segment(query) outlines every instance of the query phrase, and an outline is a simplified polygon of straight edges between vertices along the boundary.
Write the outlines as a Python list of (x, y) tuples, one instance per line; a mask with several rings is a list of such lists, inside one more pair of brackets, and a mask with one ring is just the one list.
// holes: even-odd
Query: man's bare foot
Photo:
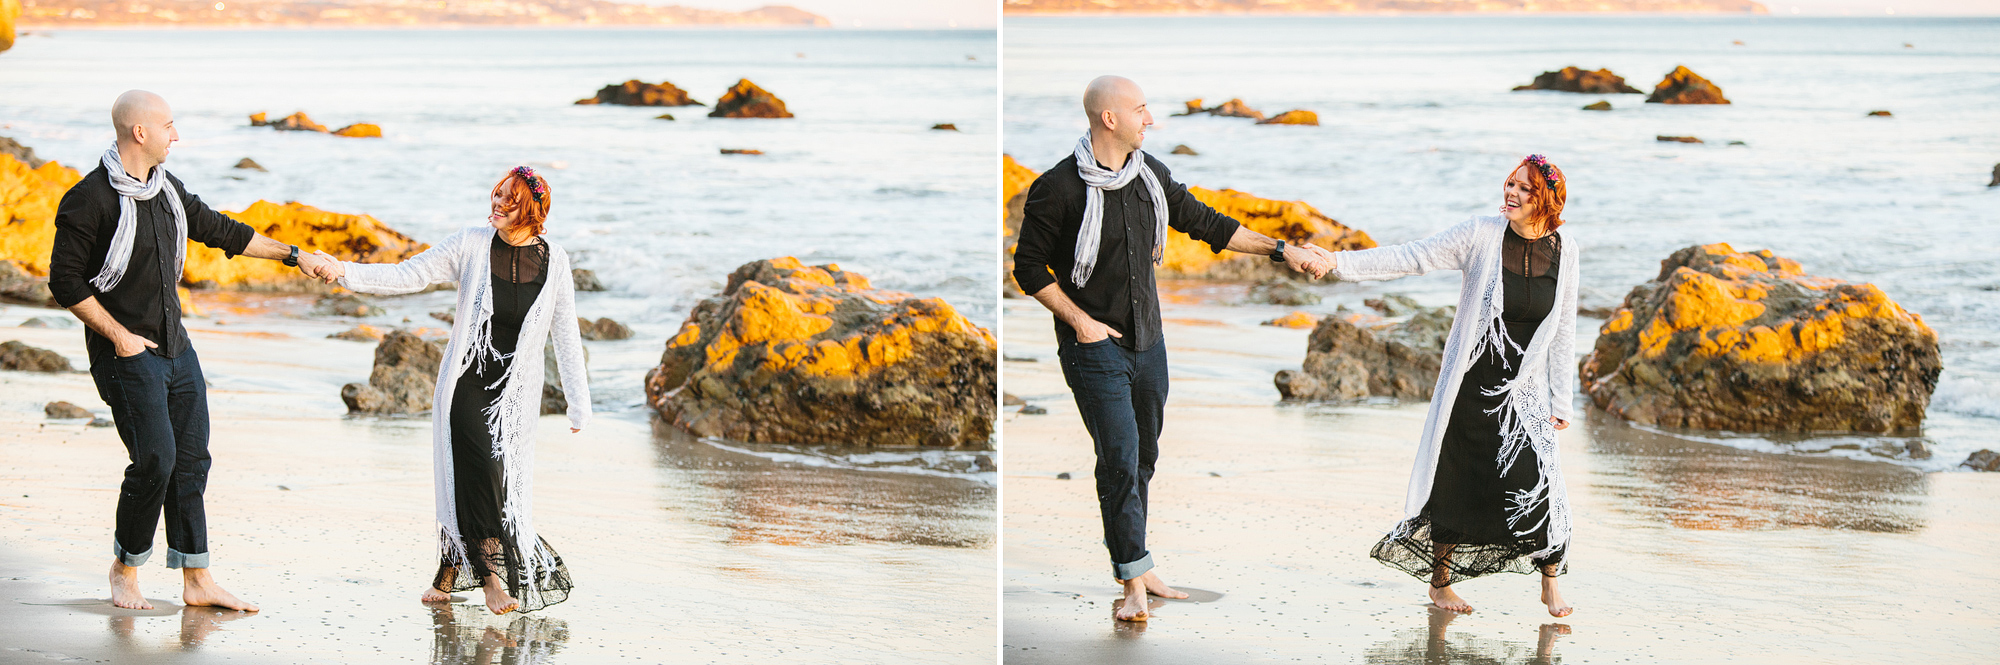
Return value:
[(490, 611), (496, 615), (502, 615), (518, 609), (521, 605), (519, 601), (512, 597), (506, 592), (497, 575), (488, 575), (482, 587), (486, 598), (486, 603)]
[(1144, 590), (1151, 595), (1173, 599), (1185, 599), (1189, 597), (1186, 593), (1171, 588), (1152, 571), (1149, 571), (1135, 579), (1142, 583)]
[(1121, 601), (1114, 604), (1114, 618), (1121, 621), (1145, 621), (1149, 620), (1147, 589), (1141, 578), (1130, 579), (1123, 582), (1125, 596)]
[(184, 584), (183, 601), (188, 606), (213, 606), (247, 612), (258, 612), (259, 608), (255, 605), (237, 598), (214, 582), (207, 568), (183, 568)]
[(112, 603), (117, 607), (128, 609), (150, 610), (155, 608), (142, 594), (137, 583), (137, 568), (125, 565), (115, 559), (110, 570), (109, 579), (112, 592)]
[(433, 587), (427, 587), (421, 595), (421, 602), (427, 603), (448, 602), (451, 598), (448, 594)]
[(1556, 583), (1556, 578), (1544, 575), (1541, 579), (1541, 600), (1546, 606), (1552, 617), (1562, 618), (1568, 616), (1573, 612), (1574, 608), (1568, 605), (1562, 598)]
[(1458, 612), (1469, 613), (1474, 609), (1450, 587), (1445, 587), (1430, 587), (1428, 593), (1429, 597), (1434, 605), (1442, 609)]

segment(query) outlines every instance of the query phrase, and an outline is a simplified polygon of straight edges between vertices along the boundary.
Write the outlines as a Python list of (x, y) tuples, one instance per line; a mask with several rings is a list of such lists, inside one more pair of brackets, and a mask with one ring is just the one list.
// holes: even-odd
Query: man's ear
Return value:
[(134, 124), (130, 130), (134, 143), (142, 145), (146, 143), (148, 132), (143, 124)]
[(1107, 109), (1099, 112), (1100, 116), (1099, 121), (1107, 130), (1115, 132), (1117, 129), (1117, 119), (1116, 114), (1112, 111)]

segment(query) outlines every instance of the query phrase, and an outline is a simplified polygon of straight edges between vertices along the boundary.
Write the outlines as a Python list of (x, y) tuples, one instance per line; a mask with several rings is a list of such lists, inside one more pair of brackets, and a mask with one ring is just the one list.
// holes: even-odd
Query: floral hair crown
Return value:
[(1557, 184), (1563, 180), (1563, 176), (1560, 170), (1550, 163), (1544, 155), (1538, 154), (1532, 154), (1526, 157), (1527, 162), (1535, 165), (1551, 191), (1555, 190)]
[(537, 176), (533, 169), (527, 166), (518, 166), (512, 170), (512, 174), (528, 184), (533, 198), (537, 203), (542, 202), (546, 196), (548, 189), (545, 181)]

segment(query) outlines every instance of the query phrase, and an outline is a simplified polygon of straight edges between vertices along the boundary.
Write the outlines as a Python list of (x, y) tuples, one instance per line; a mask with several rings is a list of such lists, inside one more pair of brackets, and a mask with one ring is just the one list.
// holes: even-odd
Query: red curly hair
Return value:
[(1532, 155), (1523, 159), (1511, 173), (1524, 167), (1528, 169), (1530, 222), (1543, 228), (1545, 233), (1554, 231), (1565, 223), (1561, 216), (1566, 203), (1566, 179), (1560, 169), (1539, 155)]
[[(516, 221), (516, 226), (527, 226), (534, 237), (545, 234), (545, 224), (550, 208), (552, 193), (545, 178), (523, 167), (511, 171), (494, 186), (493, 194), (500, 196), (503, 201), (499, 211), (507, 215), (520, 210), (522, 215)], [(538, 184), (542, 192), (538, 198), (534, 191)]]

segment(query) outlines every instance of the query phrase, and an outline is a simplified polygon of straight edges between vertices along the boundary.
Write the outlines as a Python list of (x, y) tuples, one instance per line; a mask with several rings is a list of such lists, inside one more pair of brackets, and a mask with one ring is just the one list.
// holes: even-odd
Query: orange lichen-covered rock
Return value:
[(1532, 90), (1548, 90), (1579, 93), (1611, 94), (1616, 93), (1640, 93), (1643, 92), (1626, 84), (1625, 80), (1608, 69), (1589, 71), (1573, 66), (1569, 66), (1557, 71), (1548, 71), (1537, 76), (1530, 84), (1514, 87), (1513, 91)]
[[(277, 241), (300, 246), (303, 253), (321, 249), (343, 260), (377, 263), (401, 261), (428, 247), (383, 224), (371, 216), (333, 213), (294, 202), (281, 205), (261, 200), (242, 211), (224, 213)], [(47, 277), (55, 230), (54, 219), (59, 200), (68, 189), (82, 179), (81, 173), (52, 161), (34, 170), (9, 155), (0, 154), (0, 260), (13, 260), (34, 276)], [(318, 291), (326, 287), (279, 262), (245, 258), (226, 259), (221, 251), (190, 240), (182, 279), (183, 283), (210, 288), (268, 291)]]
[(16, 39), (15, 24), (20, 14), (22, 9), (20, 0), (0, 0), (0, 51), (5, 51), (10, 49)]
[[(1373, 248), (1376, 244), (1365, 232), (1342, 225), (1304, 202), (1271, 200), (1234, 190), (1214, 190), (1191, 186), (1187, 189), (1196, 199), (1241, 222), (1251, 230), (1295, 244), (1313, 244), (1337, 251)], [(1162, 277), (1255, 280), (1276, 276), (1303, 277), (1266, 257), (1234, 252), (1213, 253), (1207, 245), (1179, 233), (1169, 233), (1158, 275)], [(1039, 174), (1006, 156), (1003, 160), (1004, 179), (1003, 194), (1008, 200), (1005, 231), (1008, 244), (1006, 269), (1011, 276), (1013, 251), (1024, 215), (1025, 191)], [(1009, 289), (1014, 288), (1009, 276)]]
[(1009, 155), (1003, 155), (1003, 234), (1006, 244), (1004, 275), (1004, 293), (1008, 298), (1023, 295), (1012, 276), (1014, 247), (1018, 242), (1019, 229), (1024, 213), (1026, 191), (1039, 174), (1033, 170), (1021, 165)]
[(1239, 98), (1233, 98), (1222, 104), (1214, 107), (1197, 109), (1193, 104), (1198, 104), (1200, 100), (1195, 100), (1191, 103), (1188, 111), (1181, 115), (1191, 115), (1197, 113), (1208, 113), (1213, 116), (1250, 118), (1262, 122), (1266, 117), (1264, 113), (1249, 106)]
[(709, 117), (749, 118), (790, 118), (794, 117), (786, 108), (785, 103), (779, 98), (746, 79), (740, 79), (736, 84), (726, 91), (716, 104)]
[(1941, 369), (1937, 336), (1918, 316), (1899, 307), (1876, 286), (1805, 274), (1798, 263), (1766, 251), (1738, 252), (1725, 243), (1683, 248), (1664, 260), (1658, 278), (1635, 287), (1601, 330), (1594, 349), (1581, 363), (1580, 386), (1599, 407), (1635, 422), (1664, 426), (1741, 431), (1887, 431), (1920, 426)]
[[(242, 211), (223, 213), (280, 242), (299, 246), (303, 255), (320, 249), (342, 260), (369, 263), (394, 263), (413, 256), (429, 247), (385, 225), (372, 216), (333, 213), (292, 201), (282, 205), (260, 200)], [(190, 240), (182, 279), (184, 283), (206, 287), (253, 291), (324, 291), (324, 285), (277, 261), (241, 258), (229, 259), (221, 251)]]
[(1262, 322), (1261, 325), (1296, 329), (1314, 328), (1321, 318), (1303, 311), (1294, 311), (1288, 314)]
[(335, 135), (346, 137), (365, 138), (382, 138), (382, 132), (378, 125), (367, 123), (354, 123), (331, 133)]
[(1647, 99), (1647, 103), (1684, 104), (1730, 104), (1719, 87), (1684, 66), (1679, 66), (1666, 75)]
[(791, 256), (746, 263), (731, 274), (724, 291), (699, 303), (667, 344), (660, 364), (648, 373), (645, 384), (649, 404), (667, 422), (696, 435), (752, 442), (986, 448), (992, 443), (998, 349), (992, 333), (971, 323), (942, 300), (873, 288), (865, 278), (832, 265), (807, 267)]
[(1296, 109), (1288, 111), (1258, 122), (1258, 124), (1295, 125), (1319, 126), (1319, 122), (1315, 112), (1301, 109)]
[[(264, 125), (283, 131), (311, 131), (325, 133), (329, 131), (326, 127), (310, 119), (302, 110), (291, 115), (276, 121), (269, 122)], [(255, 123), (260, 114), (252, 115), (252, 122)]]

